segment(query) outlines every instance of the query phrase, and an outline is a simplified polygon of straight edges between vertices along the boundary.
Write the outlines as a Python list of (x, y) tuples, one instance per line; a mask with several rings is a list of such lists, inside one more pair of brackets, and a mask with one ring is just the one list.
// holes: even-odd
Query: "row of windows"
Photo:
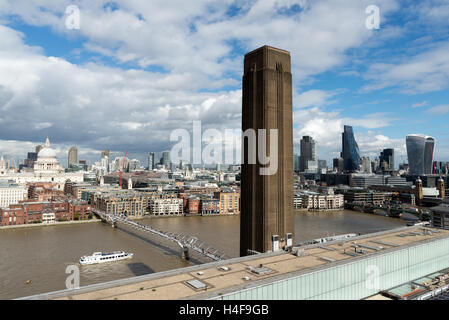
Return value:
[(100, 260), (111, 260), (109, 259), (124, 257), (125, 255), (123, 254), (121, 255), (116, 256), (104, 257), (100, 258)]

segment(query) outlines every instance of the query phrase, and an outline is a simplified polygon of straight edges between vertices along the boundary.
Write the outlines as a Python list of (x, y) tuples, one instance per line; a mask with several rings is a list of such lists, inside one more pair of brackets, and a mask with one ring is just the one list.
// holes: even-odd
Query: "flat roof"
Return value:
[(274, 47), (268, 45), (264, 45), (260, 47), (249, 52), (245, 54), (245, 57), (249, 55), (253, 54), (259, 51), (264, 49), (265, 48), (269, 49), (269, 50), (281, 52), (290, 55), (290, 52), (286, 50)]
[[(142, 276), (91, 285), (78, 289), (60, 291), (28, 297), (24, 299), (72, 299), (76, 300), (117, 299), (204, 299), (217, 297), (224, 294), (253, 287), (326, 268), (353, 261), (374, 255), (394, 251), (428, 241), (432, 241), (449, 237), (449, 231), (445, 230), (419, 226), (406, 227), (350, 238), (343, 240), (299, 247), (301, 254), (297, 255), (284, 252), (269, 253), (237, 258)], [(198, 289), (190, 284), (196, 280), (206, 285)], [(259, 272), (263, 266), (263, 272)]]

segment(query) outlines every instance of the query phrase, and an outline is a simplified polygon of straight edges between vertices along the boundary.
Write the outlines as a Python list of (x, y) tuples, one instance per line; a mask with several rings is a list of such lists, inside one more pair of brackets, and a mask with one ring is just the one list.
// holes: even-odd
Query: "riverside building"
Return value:
[(27, 195), (27, 187), (19, 185), (13, 182), (5, 180), (0, 180), (0, 207), (2, 208), (7, 207), (11, 204), (15, 204), (25, 199)]

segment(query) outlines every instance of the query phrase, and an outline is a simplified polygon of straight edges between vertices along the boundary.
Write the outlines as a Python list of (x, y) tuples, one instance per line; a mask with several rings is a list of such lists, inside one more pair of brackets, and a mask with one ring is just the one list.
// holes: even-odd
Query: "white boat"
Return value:
[(106, 262), (118, 261), (132, 258), (133, 254), (134, 253), (126, 253), (123, 251), (117, 251), (115, 252), (105, 253), (99, 252), (95, 252), (91, 255), (89, 256), (85, 255), (80, 258), (79, 263), (84, 265), (89, 264), (105, 263)]

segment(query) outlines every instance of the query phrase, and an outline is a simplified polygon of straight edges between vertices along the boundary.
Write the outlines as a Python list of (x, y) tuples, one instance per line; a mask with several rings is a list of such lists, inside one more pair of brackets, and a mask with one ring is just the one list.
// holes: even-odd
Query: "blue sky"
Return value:
[[(299, 141), (302, 135), (311, 135), (317, 140), (319, 157), (329, 161), (340, 152), (342, 125), (353, 125), (362, 154), (375, 158), (382, 148), (396, 148), (396, 163), (406, 160), (405, 135), (412, 133), (422, 133), (436, 137), (435, 160), (449, 160), (449, 53), (449, 1), (431, 0), (417, 2), (394, 0), (334, 0), (196, 1), (192, 4), (177, 0), (167, 1), (14, 1), (0, 0), (0, 125), (0, 154), (22, 159), (49, 135), (61, 161), (65, 165), (69, 146), (75, 145), (80, 149), (80, 157), (97, 162), (102, 149), (111, 149), (117, 156), (129, 149), (129, 156), (145, 162), (147, 152), (161, 152), (170, 148), (169, 133), (178, 128), (191, 128), (193, 120), (201, 120), (203, 128), (241, 128), (241, 78), (244, 53), (266, 44), (290, 51), (292, 58), (295, 153), (299, 153)], [(380, 30), (368, 30), (364, 24), (367, 17), (365, 10), (371, 4), (380, 8)], [(77, 5), (80, 11), (80, 29), (68, 29), (66, 8), (70, 5)]]

